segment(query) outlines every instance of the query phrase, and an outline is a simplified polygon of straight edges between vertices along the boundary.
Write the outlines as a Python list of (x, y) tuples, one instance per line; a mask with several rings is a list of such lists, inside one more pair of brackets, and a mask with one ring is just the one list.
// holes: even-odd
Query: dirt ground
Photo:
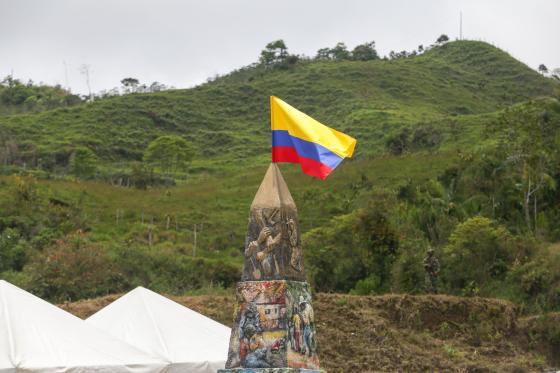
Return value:
[[(442, 295), (413, 296), (409, 295), (356, 296), (333, 294), (317, 294), (313, 302), (314, 307), (322, 367), (329, 372), (532, 372), (554, 371), (560, 369), (560, 314), (518, 318), (515, 306), (507, 301), (481, 298), (465, 298)], [(234, 296), (187, 296), (170, 298), (230, 327), (233, 312)], [(115, 300), (119, 295), (111, 296), (65, 304), (61, 307), (80, 317), (85, 318)]]

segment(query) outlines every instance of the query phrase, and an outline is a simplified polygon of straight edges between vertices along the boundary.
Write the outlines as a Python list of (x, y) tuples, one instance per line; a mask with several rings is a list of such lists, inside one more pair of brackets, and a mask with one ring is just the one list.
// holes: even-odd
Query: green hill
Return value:
[(163, 134), (180, 134), (193, 142), (198, 150), (192, 173), (202, 170), (219, 171), (266, 162), (270, 151), (268, 101), (269, 95), (277, 95), (303, 111), (340, 130), (345, 131), (359, 139), (358, 156), (377, 155), (383, 152), (386, 138), (401, 127), (422, 124), (432, 124), (445, 134), (456, 118), (492, 112), (517, 102), (552, 93), (553, 83), (500, 50), (482, 42), (460, 41), (437, 47), (419, 56), (394, 60), (303, 62), (288, 70), (264, 70), (260, 68), (247, 68), (193, 89), (169, 91), (151, 94), (136, 94), (102, 99), (90, 104), (33, 114), (4, 117), (0, 119), (2, 138), (19, 144), (23, 150), (18, 162), (50, 169), (66, 167), (73, 149), (80, 144), (91, 148), (106, 164), (121, 167), (129, 161), (140, 160), (149, 141)]
[[(239, 277), (248, 208), (270, 159), (268, 96), (275, 94), (313, 117), (359, 139), (355, 157), (346, 162), (324, 183), (301, 174), (296, 165), (281, 165), (300, 212), (309, 279), (320, 291), (350, 291), (363, 294), (393, 292), (423, 293), (422, 257), (427, 247), (434, 247), (443, 262), (442, 290), (453, 294), (497, 296), (515, 301), (528, 311), (560, 310), (558, 253), (542, 249), (560, 238), (560, 194), (555, 186), (560, 180), (554, 143), (560, 133), (560, 105), (553, 95), (558, 86), (500, 50), (483, 42), (459, 41), (436, 47), (420, 55), (391, 60), (353, 61), (303, 60), (287, 69), (266, 69), (258, 65), (240, 69), (197, 88), (105, 98), (73, 107), (0, 117), (0, 152), (4, 176), (0, 178), (0, 275), (44, 297), (59, 300), (86, 298), (123, 291), (137, 284), (174, 294), (190, 291), (216, 291), (215, 286), (231, 286)], [(151, 139), (172, 133), (185, 137), (197, 150), (188, 174), (179, 174), (179, 185), (145, 190), (112, 186), (104, 180), (133, 172)], [(76, 180), (68, 173), (71, 156), (78, 146), (90, 148), (99, 159), (97, 180)], [(472, 248), (500, 253), (455, 273), (448, 268), (471, 262)], [(526, 168), (511, 162), (509, 142), (535, 155), (524, 160)], [(524, 203), (525, 187), (541, 183)], [(523, 131), (522, 119), (537, 132)]]

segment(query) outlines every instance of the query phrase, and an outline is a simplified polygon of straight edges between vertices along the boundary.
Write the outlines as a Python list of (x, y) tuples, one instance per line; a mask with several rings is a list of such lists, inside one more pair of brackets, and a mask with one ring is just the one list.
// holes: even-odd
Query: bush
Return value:
[(70, 166), (73, 174), (79, 178), (88, 179), (94, 177), (95, 173), (97, 169), (97, 165), (98, 161), (96, 156), (93, 151), (86, 147), (77, 147), (72, 154), (70, 160)]
[(379, 277), (375, 275), (370, 275), (369, 277), (359, 280), (356, 284), (354, 288), (350, 293), (356, 295), (366, 295), (375, 294), (381, 286), (381, 281)]
[(434, 127), (430, 125), (421, 125), (415, 129), (412, 135), (411, 146), (417, 149), (426, 149), (433, 148), (439, 145), (442, 141), (442, 136), (441, 131)]
[(125, 290), (121, 275), (116, 267), (111, 261), (104, 248), (88, 241), (86, 236), (80, 233), (76, 233), (56, 242), (53, 246), (45, 250), (44, 255), (37, 255), (24, 270), (31, 275), (29, 286), (30, 291), (40, 297), (54, 301), (62, 301), (96, 297)]
[(6, 228), (0, 235), (0, 272), (10, 270), (20, 271), (22, 269), (26, 259), (26, 254), (29, 247), (26, 241), (22, 239), (18, 230), (11, 228)]
[(390, 152), (394, 155), (400, 155), (404, 153), (408, 150), (409, 146), (409, 141), (410, 131), (408, 128), (404, 128), (399, 132), (392, 135), (386, 140), (386, 146)]
[(423, 259), (425, 251), (422, 248), (426, 247), (426, 243), (416, 239), (414, 242), (406, 242), (401, 245), (401, 253), (392, 268), (392, 278), (393, 290), (402, 293), (406, 293), (417, 294), (425, 291), (425, 277), (426, 273), (423, 267)]
[[(399, 244), (398, 236), (390, 219), (390, 205), (395, 202), (391, 192), (377, 191), (371, 197), (365, 207), (352, 213), (336, 217), (323, 227), (309, 231), (303, 236), (308, 276), (317, 291), (330, 292), (347, 292), (353, 290), (379, 293), (388, 290), (390, 286), (390, 272), (392, 264), (396, 257)], [(359, 284), (359, 280), (367, 279)]]
[(528, 306), (530, 311), (536, 311), (541, 312), (545, 311), (560, 310), (560, 273), (557, 268), (560, 268), (560, 252), (553, 253), (544, 248), (534, 259), (515, 268), (508, 277), (508, 281), (515, 287), (518, 299), (514, 299)]
[(477, 216), (473, 217), (458, 225), (449, 238), (449, 243), (444, 249), (445, 259), (444, 274), (453, 292), (461, 291), (466, 287), (476, 287), (481, 288), (493, 279), (503, 279), (506, 272), (514, 257), (514, 241), (512, 235), (503, 227), (486, 218)]

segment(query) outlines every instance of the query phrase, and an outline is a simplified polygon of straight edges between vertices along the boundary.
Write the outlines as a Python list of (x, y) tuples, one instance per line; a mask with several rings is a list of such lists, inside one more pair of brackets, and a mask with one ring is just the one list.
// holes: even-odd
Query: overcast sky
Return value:
[(262, 48), (272, 40), (283, 38), (291, 53), (314, 55), (317, 49), (344, 41), (351, 50), (356, 44), (375, 40), (379, 53), (385, 55), (391, 50), (412, 50), (420, 44), (429, 45), (443, 32), (453, 39), (459, 36), (459, 12), (463, 13), (463, 38), (489, 41), (534, 68), (543, 63), (550, 68), (560, 67), (560, 0), (390, 0), (281, 0), (277, 1), (247, 0), (0, 0), (0, 78), (12, 73), (17, 78), (71, 86), (72, 91), (84, 93), (86, 89), (85, 80), (78, 67), (83, 64), (91, 65), (91, 85), (94, 92), (118, 86), (123, 77), (134, 77), (145, 83), (156, 81), (177, 87), (191, 87), (216, 74), (222, 74), (256, 61)]

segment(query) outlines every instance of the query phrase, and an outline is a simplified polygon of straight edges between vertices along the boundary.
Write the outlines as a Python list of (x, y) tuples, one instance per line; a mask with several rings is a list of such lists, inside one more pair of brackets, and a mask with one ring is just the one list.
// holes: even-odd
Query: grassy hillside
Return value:
[(24, 150), (19, 163), (46, 168), (66, 167), (73, 148), (82, 144), (92, 149), (108, 167), (121, 167), (129, 161), (140, 160), (149, 141), (163, 134), (177, 133), (192, 141), (198, 150), (192, 173), (208, 170), (214, 172), (266, 163), (270, 152), (268, 96), (276, 95), (320, 120), (359, 139), (358, 156), (381, 154), (386, 137), (405, 125), (432, 124), (444, 133), (460, 131), (471, 120), (454, 120), (465, 116), (492, 112), (517, 102), (552, 93), (553, 83), (497, 48), (482, 42), (458, 41), (435, 48), (419, 56), (395, 60), (303, 62), (288, 70), (264, 70), (258, 67), (245, 69), (196, 88), (148, 94), (138, 94), (102, 99), (91, 104), (28, 115), (17, 115), (0, 118), (1, 138), (18, 143)]
[[(397, 292), (423, 293), (422, 257), (427, 247), (435, 247), (446, 271), (441, 283), (443, 291), (456, 294), (496, 296), (514, 300), (531, 312), (559, 309), (560, 254), (542, 249), (560, 239), (560, 194), (555, 186), (560, 180), (555, 142), (560, 132), (560, 103), (551, 97), (558, 86), (497, 48), (482, 42), (458, 41), (436, 47), (421, 55), (393, 60), (353, 61), (302, 61), (288, 69), (244, 68), (193, 89), (110, 97), (74, 107), (0, 117), (0, 154), (3, 160), (0, 194), (0, 276), (53, 300), (78, 299), (123, 291), (140, 284), (158, 291), (179, 294), (196, 289), (231, 285), (239, 278), (248, 208), (270, 159), (268, 95), (276, 95), (323, 122), (358, 138), (356, 157), (344, 162), (325, 183), (308, 177), (294, 165), (282, 165), (283, 172), (298, 206), (310, 281), (325, 291), (350, 291), (362, 294)], [(187, 175), (176, 186), (142, 189), (116, 187), (104, 182), (104, 176), (130, 172), (132, 163), (140, 160), (148, 143), (159, 135), (182, 135), (196, 147), (196, 156)], [(509, 142), (522, 145), (529, 151), (542, 148), (546, 156), (540, 164), (538, 151), (522, 168), (511, 164), (508, 149), (499, 148), (508, 127), (489, 131), (500, 123), (518, 118), (534, 124), (542, 132), (513, 134)], [(78, 180), (68, 175), (70, 158), (78, 145), (90, 148), (99, 159), (97, 180)], [(458, 254), (469, 254), (469, 248), (503, 251), (503, 257), (494, 256), (488, 266), (480, 265), (484, 276), (465, 267), (459, 279), (447, 263), (471, 263), (467, 260), (453, 262)], [(530, 212), (522, 194), (534, 175), (543, 185), (530, 196)]]

